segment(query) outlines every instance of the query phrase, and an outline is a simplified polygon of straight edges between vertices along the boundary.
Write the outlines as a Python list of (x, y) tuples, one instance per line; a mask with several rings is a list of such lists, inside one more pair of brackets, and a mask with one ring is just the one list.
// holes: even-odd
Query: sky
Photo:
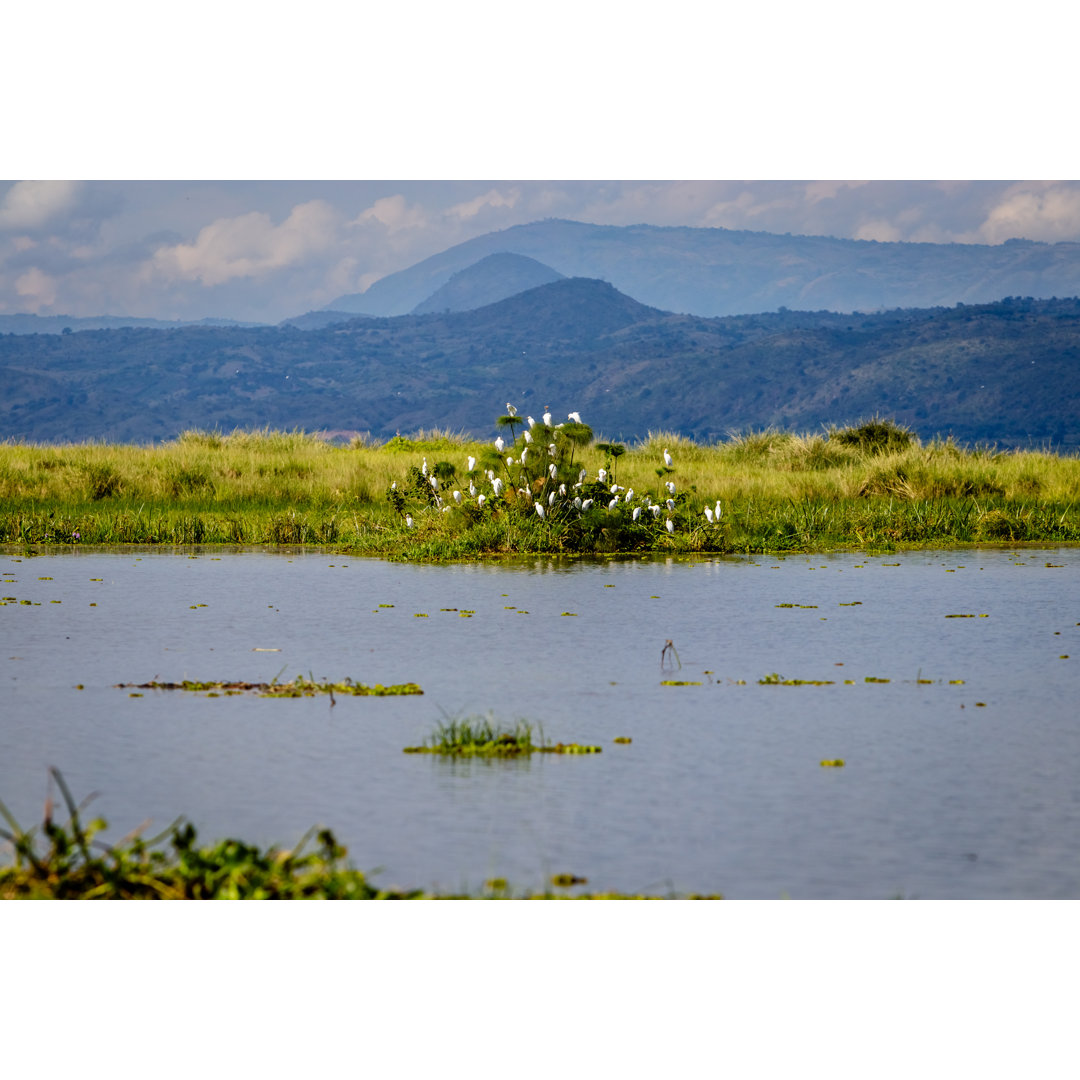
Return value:
[(329, 305), (339, 295), (364, 291), (375, 280), (477, 235), (549, 217), (615, 225), (639, 223), (754, 230), (884, 241), (998, 244), (1014, 236), (1043, 241), (1080, 241), (1080, 182), (944, 181), (537, 181), (533, 180), (421, 181), (22, 181), (0, 185), (0, 313), (143, 316), (167, 319), (222, 317), (271, 323)]
[(992, 3), (909, 1), (900, 14), (844, 0), (780, 0), (756, 10), (672, 0), (659, 10), (634, 0), (560, 0), (516, 13), (491, 0), (400, 0), (392, 8), (311, 0), (303, 7), (189, 0), (181, 18), (124, 0), (92, 6), (59, 0), (51, 6), (11, 5), (0, 91), (7, 103), (0, 154), (0, 313), (230, 318), (273, 322), (316, 309), (473, 236), (550, 216), (603, 224), (685, 225), (916, 242), (999, 243), (1011, 237), (1080, 241), (1080, 182), (1039, 177), (1080, 177), (1072, 132), (1072, 37)]

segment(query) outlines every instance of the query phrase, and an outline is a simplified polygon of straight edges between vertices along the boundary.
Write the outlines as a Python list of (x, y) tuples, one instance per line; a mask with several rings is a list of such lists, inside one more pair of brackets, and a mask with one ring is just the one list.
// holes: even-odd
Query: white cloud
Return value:
[(16, 292), (23, 300), (22, 309), (34, 313), (51, 306), (56, 302), (56, 280), (35, 266), (16, 278), (15, 285)]
[(451, 206), (446, 212), (446, 216), (463, 220), (475, 218), (484, 208), (505, 209), (513, 209), (519, 201), (520, 193), (519, 189), (512, 189), (506, 196), (494, 188), (486, 193), (468, 201)]
[(861, 240), (873, 240), (881, 242), (903, 240), (904, 236), (899, 228), (885, 220), (877, 219), (862, 223), (855, 231), (854, 239)]
[(152, 262), (154, 270), (168, 278), (195, 281), (207, 286), (219, 285), (235, 278), (257, 277), (301, 262), (317, 254), (334, 243), (339, 218), (335, 210), (323, 200), (313, 200), (294, 207), (284, 222), (275, 226), (268, 214), (255, 211), (232, 218), (222, 218), (201, 229), (194, 243), (164, 246), (155, 251)]
[(977, 231), (978, 239), (987, 243), (998, 243), (1016, 237), (1053, 242), (1064, 239), (1074, 240), (1080, 238), (1080, 191), (1074, 186), (1040, 184), (1015, 184), (991, 210)]
[(427, 225), (427, 217), (422, 207), (416, 204), (409, 205), (401, 193), (377, 199), (372, 206), (361, 212), (351, 225), (364, 225), (375, 223), (382, 225), (391, 233), (401, 230), (422, 228)]
[(0, 206), (0, 229), (11, 231), (36, 230), (73, 208), (77, 202), (82, 184), (76, 181), (42, 181), (24, 180), (14, 184), (8, 189)]

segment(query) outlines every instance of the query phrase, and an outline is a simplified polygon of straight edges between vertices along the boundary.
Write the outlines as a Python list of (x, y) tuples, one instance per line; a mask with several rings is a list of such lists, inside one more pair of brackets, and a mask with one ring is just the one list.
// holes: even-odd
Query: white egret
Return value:
[(460, 490), (454, 490), (453, 495), (454, 500), (457, 505), (461, 505), (463, 496)]
[(565, 497), (567, 494), (567, 489), (565, 483), (561, 483), (559, 487), (558, 492), (559, 495)]
[(557, 444), (553, 443), (548, 445), (548, 452), (549, 456), (554, 457), (556, 456), (556, 445)]
[(669, 481), (665, 485), (670, 495), (674, 495), (676, 490), (676, 486), (674, 482)]
[(482, 508), (486, 500), (486, 496), (484, 494), (480, 494), (477, 498), (477, 503), (478, 507)]
[(579, 483), (583, 482), (587, 476), (587, 472), (584, 468), (579, 471)]
[(407, 514), (406, 517), (406, 527), (410, 529), (414, 527), (415, 523), (411, 515)]
[(673, 467), (673, 460), (667, 448), (665, 448), (663, 452), (664, 463), (666, 467), (671, 468)]
[(675, 504), (673, 500), (669, 498), (666, 502), (666, 506), (669, 511), (673, 511), (675, 508)]
[(549, 494), (548, 503), (549, 507), (554, 505), (556, 499), (557, 493), (553, 491)]
[(534, 503), (534, 504), (537, 515), (543, 520), (545, 516), (545, 510), (543, 505), (538, 501)]
[(568, 419), (576, 423), (582, 423), (581, 418), (579, 413), (575, 411), (568, 414)]
[(649, 508), (654, 518), (658, 516), (660, 512), (660, 506), (653, 504)]
[(397, 483), (395, 480), (391, 485), (391, 490), (397, 491)]
[(477, 492), (474, 482), (470, 481), (469, 489), (469, 493), (471, 497), (476, 498)]
[(598, 472), (597, 476), (600, 483), (606, 482), (607, 474), (605, 469), (601, 468)]
[(531, 432), (526, 431), (523, 433), (526, 444), (531, 444), (533, 440)]
[(505, 445), (504, 441), (501, 436), (496, 438), (494, 444), (498, 452), (501, 453)]
[(549, 475), (553, 480), (557, 474), (557, 466), (553, 463), (548, 466)]
[(581, 505), (581, 511), (588, 511), (592, 507), (593, 503), (593, 499), (586, 499)]
[(497, 496), (500, 494), (503, 485), (503, 481), (499, 478), (496, 477), (492, 482), (494, 495)]
[(708, 522), (711, 524), (714, 522), (714, 518), (712, 509), (708, 507), (705, 507), (704, 514)]
[(618, 496), (612, 498), (608, 505), (608, 509), (612, 510), (618, 505), (619, 501)]
[(476, 462), (475, 456), (468, 456), (467, 472), (473, 472)]
[(514, 465), (514, 459), (512, 456), (508, 456), (505, 460), (508, 467)]
[(624, 498), (626, 502), (630, 502), (633, 497), (634, 493), (634, 489), (628, 489), (625, 494)]
[(509, 403), (507, 403), (506, 408), (507, 414), (511, 416), (517, 416), (517, 409)]
[(439, 488), (439, 483), (437, 477), (433, 474), (429, 479), (430, 484), (434, 492), (438, 492)]
[(720, 500), (717, 500), (714, 510), (715, 517), (718, 522), (721, 515), (721, 504)]
[(545, 406), (546, 410), (543, 415), (543, 421), (544, 425), (549, 427), (551, 426), (553, 417), (550, 411), (550, 406)]
[(533, 417), (527, 416), (526, 420), (530, 429), (534, 427), (536, 423)]
[(574, 505), (578, 510), (582, 509), (582, 500), (580, 496), (576, 496), (573, 501)]
[(665, 527), (669, 534), (673, 533), (674, 529), (673, 523), (671, 519), (667, 519), (665, 523)]
[(520, 461), (523, 466), (525, 464), (528, 452), (528, 448), (527, 447), (522, 450), (520, 457)]
[(632, 516), (632, 520), (636, 522), (640, 517), (642, 509), (640, 506), (634, 508)]
[(427, 462), (426, 457), (424, 457), (421, 471), (422, 475), (426, 477), (428, 474), (428, 466)]
[(617, 483), (613, 483), (609, 489), (612, 494), (617, 494), (621, 489)]

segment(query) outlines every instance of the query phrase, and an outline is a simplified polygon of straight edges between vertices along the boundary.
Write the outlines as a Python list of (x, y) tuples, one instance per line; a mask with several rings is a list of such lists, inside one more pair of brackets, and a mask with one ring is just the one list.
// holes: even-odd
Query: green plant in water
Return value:
[(503, 758), (513, 758), (538, 753), (580, 754), (601, 752), (601, 747), (572, 743), (546, 743), (540, 730), (538, 742), (533, 739), (533, 724), (519, 719), (510, 727), (500, 724), (490, 714), (486, 717), (449, 718), (437, 726), (435, 731), (422, 745), (404, 748), (404, 753), (426, 753), (453, 756), (473, 756)]

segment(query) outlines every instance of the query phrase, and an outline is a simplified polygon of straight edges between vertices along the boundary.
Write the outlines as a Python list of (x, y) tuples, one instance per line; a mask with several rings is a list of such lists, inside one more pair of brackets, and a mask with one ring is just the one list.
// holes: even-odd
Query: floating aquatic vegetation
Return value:
[(864, 678), (864, 682), (869, 683), (880, 683), (882, 684), (891, 682), (890, 679), (868, 676)]
[(820, 762), (821, 767), (841, 767), (845, 766), (845, 761), (842, 759), (825, 759)]
[(616, 744), (624, 745), (628, 745), (632, 743), (632, 739), (629, 737), (615, 737), (612, 741)]
[(587, 884), (587, 879), (576, 875), (565, 873), (562, 873), (552, 876), (551, 882), (555, 887), (566, 888), (581, 884)]
[(475, 756), (505, 758), (515, 758), (535, 753), (580, 754), (601, 753), (601, 747), (574, 743), (545, 743), (540, 733), (540, 741), (533, 741), (533, 724), (523, 720), (517, 720), (511, 728), (501, 725), (490, 716), (486, 717), (451, 718), (440, 724), (424, 744), (404, 748), (403, 752), (412, 754), (423, 753), (451, 756)]
[(695, 681), (669, 680), (662, 680), (660, 684), (662, 686), (701, 686), (703, 683)]
[(823, 686), (836, 684), (831, 680), (815, 680), (793, 679), (786, 679), (781, 675), (774, 672), (758, 680), (758, 685), (804, 686), (802, 685)]
[(806, 605), (790, 603), (783, 603), (774, 605), (777, 608), (791, 608), (812, 609), (816, 609), (819, 605)]
[(152, 681), (140, 684), (116, 684), (115, 688), (143, 690), (147, 689), (171, 691), (176, 690), (217, 695), (220, 690), (230, 694), (239, 693), (250, 693), (263, 697), (311, 697), (321, 694), (348, 696), (387, 696), (420, 695), (424, 693), (417, 683), (394, 684), (387, 686), (377, 684), (370, 686), (347, 679), (341, 682), (320, 682), (298, 676), (293, 681), (284, 683), (275, 682), (217, 681), (205, 681), (185, 680), (181, 682)]

